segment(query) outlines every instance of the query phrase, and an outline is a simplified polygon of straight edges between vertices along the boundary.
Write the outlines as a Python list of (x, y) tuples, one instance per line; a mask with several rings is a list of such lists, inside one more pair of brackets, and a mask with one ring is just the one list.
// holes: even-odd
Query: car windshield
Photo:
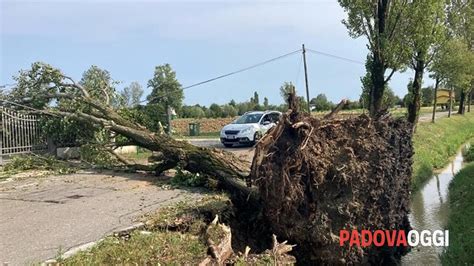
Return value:
[(233, 124), (245, 124), (254, 123), (258, 123), (263, 114), (258, 113), (256, 114), (246, 114), (240, 117), (233, 122)]

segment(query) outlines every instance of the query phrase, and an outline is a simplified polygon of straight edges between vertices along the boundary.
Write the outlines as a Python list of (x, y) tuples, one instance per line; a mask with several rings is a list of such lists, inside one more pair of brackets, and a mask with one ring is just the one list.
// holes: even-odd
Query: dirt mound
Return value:
[(251, 173), (252, 182), (257, 185), (262, 199), (264, 215), (271, 224), (272, 232), (292, 243), (297, 244), (297, 258), (300, 263), (343, 264), (348, 263), (378, 263), (386, 262), (407, 252), (406, 249), (370, 246), (364, 248), (344, 246), (339, 245), (339, 233), (341, 229), (352, 230), (398, 229), (409, 230), (409, 193), (413, 150), (411, 140), (411, 131), (408, 123), (400, 119), (394, 119), (388, 116), (375, 120), (364, 115), (346, 120), (316, 119), (297, 112), (290, 112), (282, 116), (280, 123), (265, 136), (257, 146)]

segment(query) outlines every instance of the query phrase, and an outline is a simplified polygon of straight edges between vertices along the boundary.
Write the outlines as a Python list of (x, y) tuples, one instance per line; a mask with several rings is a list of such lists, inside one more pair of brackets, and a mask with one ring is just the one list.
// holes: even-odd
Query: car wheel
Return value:
[(261, 132), (256, 132), (254, 136), (254, 140), (251, 142), (252, 146), (256, 144), (261, 138), (262, 136)]
[(233, 147), (233, 144), (223, 144), (226, 148), (230, 148)]

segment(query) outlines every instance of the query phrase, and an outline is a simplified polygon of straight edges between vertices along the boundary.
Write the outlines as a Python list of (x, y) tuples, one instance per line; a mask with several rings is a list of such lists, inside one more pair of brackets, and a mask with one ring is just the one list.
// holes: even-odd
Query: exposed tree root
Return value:
[(279, 124), (257, 144), (251, 172), (251, 182), (257, 185), (262, 201), (264, 215), (274, 233), (298, 245), (296, 252), (299, 262), (330, 264), (353, 263), (384, 263), (391, 257), (398, 257), (408, 250), (373, 246), (362, 248), (339, 245), (339, 233), (341, 229), (353, 230), (402, 229), (408, 231), (409, 193), (412, 158), (412, 149), (410, 125), (404, 121), (385, 117), (375, 120), (363, 115), (354, 119), (342, 120), (316, 119), (293, 110), (283, 115)]

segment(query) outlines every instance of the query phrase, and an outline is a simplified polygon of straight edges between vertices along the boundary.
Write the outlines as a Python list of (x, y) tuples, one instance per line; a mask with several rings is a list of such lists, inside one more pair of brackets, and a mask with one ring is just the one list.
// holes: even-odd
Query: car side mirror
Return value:
[(266, 125), (268, 125), (272, 123), (269, 121), (265, 121), (261, 124)]

